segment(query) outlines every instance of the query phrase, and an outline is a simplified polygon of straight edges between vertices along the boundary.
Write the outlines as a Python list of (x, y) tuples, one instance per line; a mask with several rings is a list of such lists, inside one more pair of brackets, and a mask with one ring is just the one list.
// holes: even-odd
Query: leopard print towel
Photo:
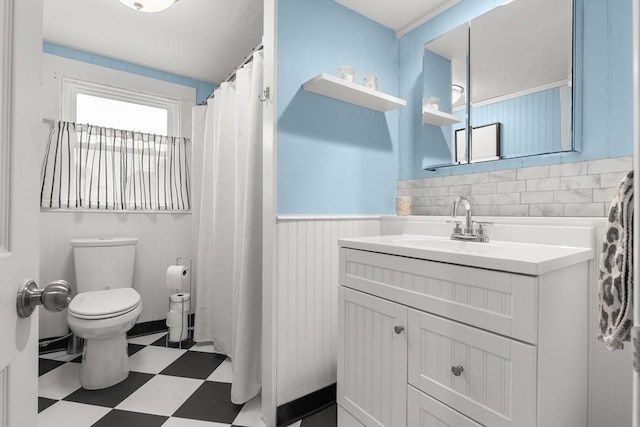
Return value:
[(597, 338), (604, 342), (609, 350), (622, 349), (624, 341), (630, 341), (630, 331), (633, 324), (633, 221), (633, 171), (631, 171), (622, 180), (611, 204), (606, 234), (603, 244), (599, 278), (599, 285), (600, 331)]

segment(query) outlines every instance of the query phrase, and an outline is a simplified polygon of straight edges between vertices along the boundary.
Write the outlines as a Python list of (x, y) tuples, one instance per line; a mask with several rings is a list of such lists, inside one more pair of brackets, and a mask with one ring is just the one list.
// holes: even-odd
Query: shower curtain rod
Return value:
[[(261, 43), (252, 50), (249, 55), (247, 55), (243, 61), (229, 74), (221, 84), (228, 82), (232, 82), (235, 79), (237, 71), (241, 69), (245, 65), (249, 63), (253, 60), (253, 54), (263, 49), (263, 44)], [(215, 90), (204, 100), (200, 105), (205, 105), (208, 99), (213, 98)]]

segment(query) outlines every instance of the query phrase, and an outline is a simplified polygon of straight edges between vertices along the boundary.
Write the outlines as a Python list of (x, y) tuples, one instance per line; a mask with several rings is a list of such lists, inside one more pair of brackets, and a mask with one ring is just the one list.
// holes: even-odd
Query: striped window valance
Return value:
[(40, 205), (44, 208), (67, 208), (125, 210), (190, 210), (190, 185), (188, 139), (120, 130), (62, 121), (52, 121), (43, 161)]

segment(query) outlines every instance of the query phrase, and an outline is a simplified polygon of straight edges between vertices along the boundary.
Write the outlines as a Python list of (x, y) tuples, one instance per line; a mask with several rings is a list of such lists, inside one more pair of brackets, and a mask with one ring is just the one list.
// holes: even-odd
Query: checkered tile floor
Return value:
[[(121, 383), (103, 390), (88, 391), (81, 388), (79, 378), (81, 356), (70, 356), (64, 351), (40, 355), (39, 361), (39, 404), (38, 427), (160, 427), (227, 427), (232, 426), (265, 427), (260, 418), (260, 396), (242, 405), (234, 405), (230, 400), (232, 369), (230, 360), (224, 356), (213, 353), (213, 345), (209, 343), (190, 343), (181, 349), (165, 347), (166, 332), (128, 339), (131, 371), (129, 377)], [(291, 426), (300, 427), (300, 421)]]

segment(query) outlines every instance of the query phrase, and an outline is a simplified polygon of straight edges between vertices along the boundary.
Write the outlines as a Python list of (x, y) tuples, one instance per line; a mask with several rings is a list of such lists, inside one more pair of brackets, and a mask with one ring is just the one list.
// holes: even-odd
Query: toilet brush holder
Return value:
[(70, 355), (73, 355), (82, 353), (84, 345), (84, 339), (78, 336), (74, 333), (72, 333), (67, 342), (67, 346), (66, 353)]

